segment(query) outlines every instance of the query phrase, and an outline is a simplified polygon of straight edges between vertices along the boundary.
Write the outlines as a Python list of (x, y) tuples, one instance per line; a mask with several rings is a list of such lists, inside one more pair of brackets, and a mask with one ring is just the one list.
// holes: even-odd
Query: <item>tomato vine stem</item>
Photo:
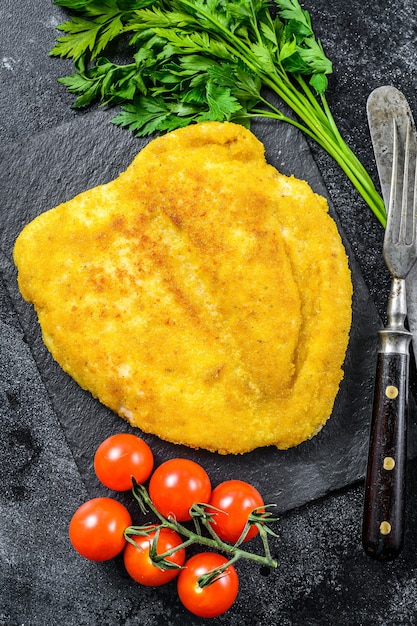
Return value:
[[(194, 504), (189, 511), (194, 524), (194, 529), (179, 522), (173, 517), (164, 517), (154, 505), (145, 486), (138, 483), (132, 476), (132, 492), (143, 514), (150, 511), (156, 516), (159, 521), (157, 525), (150, 523), (140, 526), (133, 525), (126, 528), (124, 532), (127, 541), (136, 545), (134, 535), (146, 536), (159, 528), (168, 528), (178, 533), (184, 540), (181, 544), (161, 554), (156, 554), (156, 550), (149, 553), (155, 565), (162, 569), (171, 568), (173, 564), (165, 559), (178, 550), (197, 544), (231, 555), (230, 559), (221, 570), (216, 569), (206, 573), (199, 582), (202, 587), (215, 581), (224, 572), (227, 567), (241, 558), (253, 561), (261, 566), (276, 568), (278, 563), (271, 555), (267, 535), (278, 536), (269, 528), (268, 523), (277, 521), (265, 507), (254, 510), (250, 516), (239, 540), (234, 544), (227, 543), (221, 539), (214, 530), (212, 522), (216, 509), (207, 504)], [(264, 549), (264, 555), (256, 554), (240, 548), (252, 524), (257, 526)], [(208, 535), (202, 534), (202, 526), (207, 531)]]

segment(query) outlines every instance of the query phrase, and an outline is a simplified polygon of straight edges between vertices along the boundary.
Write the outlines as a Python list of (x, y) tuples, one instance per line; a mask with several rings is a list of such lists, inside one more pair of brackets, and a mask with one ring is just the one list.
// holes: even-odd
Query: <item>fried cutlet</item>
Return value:
[(329, 217), (326, 199), (314, 193), (306, 182), (282, 175), (265, 161), (263, 145), (251, 132), (236, 124), (212, 122), (192, 125), (152, 140), (117, 179), (89, 190), (44, 213), (27, 225), (16, 241), (14, 253), (21, 293), (36, 309), (45, 344), (61, 367), (81, 385), (132, 425), (174, 443), (226, 453), (243, 453), (261, 446), (274, 445), (282, 449), (297, 445), (317, 433), (330, 415), (340, 383), (350, 328), (352, 288), (347, 256), (334, 221)]

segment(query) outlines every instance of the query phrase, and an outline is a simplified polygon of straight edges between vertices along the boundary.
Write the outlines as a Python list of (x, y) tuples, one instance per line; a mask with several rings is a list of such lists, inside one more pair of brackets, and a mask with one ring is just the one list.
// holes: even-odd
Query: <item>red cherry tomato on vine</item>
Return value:
[(86, 502), (77, 509), (72, 518), (69, 527), (69, 534), (71, 542), (76, 551), (89, 560), (98, 561), (105, 561), (111, 559), (120, 553), (126, 545), (124, 530), (132, 524), (131, 516), (126, 508), (116, 500), (109, 498), (102, 497), (92, 499)]
[(132, 488), (132, 475), (138, 483), (143, 483), (148, 479), (152, 471), (154, 463), (153, 455), (151, 449), (145, 441), (133, 434), (121, 433), (109, 437), (100, 444), (96, 451), (94, 459), (94, 466), (97, 477), (105, 486), (116, 491), (125, 491)]
[(149, 484), (149, 494), (152, 501), (160, 513), (166, 517), (173, 516), (178, 521), (190, 520), (189, 509), (194, 503), (208, 503), (211, 493), (211, 482), (206, 472), (199, 464), (187, 459), (176, 458), (163, 463), (154, 471)]
[[(137, 547), (128, 542), (124, 551), (124, 564), (129, 575), (137, 582), (143, 585), (150, 586), (159, 586), (165, 584), (175, 578), (179, 574), (180, 569), (162, 569), (153, 563), (149, 555), (150, 548), (155, 540), (156, 530), (145, 536), (136, 535), (131, 537), (139, 547)], [(160, 528), (159, 535), (157, 541), (156, 550), (157, 554), (161, 554), (182, 544), (182, 540), (178, 533), (168, 528)], [(164, 557), (169, 561), (181, 566), (185, 563), (185, 548), (181, 548), (168, 557)]]
[(239, 584), (237, 573), (233, 565), (229, 565), (219, 578), (207, 586), (201, 587), (198, 583), (199, 577), (206, 573), (227, 563), (227, 559), (220, 554), (207, 552), (197, 554), (189, 559), (179, 574), (177, 586), (179, 598), (185, 607), (195, 615), (206, 618), (215, 617), (224, 613), (232, 606), (237, 596)]
[[(212, 524), (213, 528), (220, 538), (227, 542), (234, 543), (239, 539), (248, 519), (249, 514), (256, 508), (264, 505), (262, 497), (255, 487), (243, 481), (237, 480), (230, 480), (222, 483), (213, 490), (209, 504), (225, 513), (213, 511), (213, 520)], [(251, 526), (245, 539), (246, 542), (258, 533), (256, 526)]]

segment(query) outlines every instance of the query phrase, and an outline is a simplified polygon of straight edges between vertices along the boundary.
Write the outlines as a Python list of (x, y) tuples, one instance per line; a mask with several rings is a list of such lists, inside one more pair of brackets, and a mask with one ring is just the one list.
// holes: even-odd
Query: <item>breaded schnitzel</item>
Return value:
[(326, 199), (314, 193), (306, 182), (282, 175), (265, 161), (263, 145), (247, 130), (237, 124), (212, 122), (188, 126), (151, 141), (116, 180), (89, 190), (35, 218), (19, 235), (14, 251), (21, 294), (36, 308), (45, 344), (62, 368), (87, 390), (131, 424), (169, 441), (226, 453), (243, 453), (261, 446), (274, 445), (285, 450), (313, 436), (329, 418), (340, 383), (350, 327), (352, 287), (347, 257), (334, 221), (328, 216)]

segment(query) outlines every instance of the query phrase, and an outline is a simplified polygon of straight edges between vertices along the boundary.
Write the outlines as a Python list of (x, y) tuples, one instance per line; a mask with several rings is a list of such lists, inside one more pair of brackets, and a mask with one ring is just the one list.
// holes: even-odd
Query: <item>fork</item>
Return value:
[[(376, 377), (365, 488), (362, 541), (365, 552), (370, 556), (379, 560), (387, 561), (396, 558), (403, 548), (407, 441), (407, 419), (409, 363), (409, 348), (412, 335), (404, 326), (407, 314), (405, 280), (417, 257), (416, 216), (417, 210), (417, 175), (415, 142), (410, 122), (407, 127), (405, 141), (400, 141), (397, 121), (393, 119), (393, 158), (390, 197), (383, 248), (383, 257), (392, 277), (391, 289), (387, 309), (387, 325), (379, 334), (379, 347), (377, 359)], [(410, 172), (414, 166), (414, 177), (410, 179)]]

